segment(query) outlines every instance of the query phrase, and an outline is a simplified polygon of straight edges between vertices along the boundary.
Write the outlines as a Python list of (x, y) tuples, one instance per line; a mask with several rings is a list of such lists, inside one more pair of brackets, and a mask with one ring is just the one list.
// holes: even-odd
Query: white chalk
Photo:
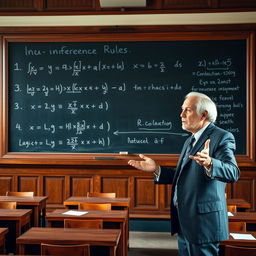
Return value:
[(120, 155), (128, 155), (128, 152), (119, 152)]

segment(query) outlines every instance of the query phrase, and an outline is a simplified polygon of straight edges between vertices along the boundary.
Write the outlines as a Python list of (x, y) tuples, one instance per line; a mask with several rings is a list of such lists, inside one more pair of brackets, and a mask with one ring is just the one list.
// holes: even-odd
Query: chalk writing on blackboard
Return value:
[(170, 154), (179, 153), (188, 133), (181, 128), (180, 117), (181, 104), (187, 92), (196, 91), (208, 94), (216, 103), (218, 108), (218, 114), (217, 124), (235, 135), (237, 143), (237, 153), (242, 154), (246, 152), (244, 140), (246, 136), (246, 44), (245, 40), (210, 40), (206, 41), (197, 41), (129, 42), (13, 42), (9, 43), (9, 125), (8, 152), (51, 152), (92, 153), (116, 153), (120, 152), (139, 153)]

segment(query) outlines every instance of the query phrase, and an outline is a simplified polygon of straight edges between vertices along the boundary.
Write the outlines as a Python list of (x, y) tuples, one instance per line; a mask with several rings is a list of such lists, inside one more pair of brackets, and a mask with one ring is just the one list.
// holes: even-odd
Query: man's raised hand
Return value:
[(144, 171), (153, 172), (155, 171), (157, 166), (154, 160), (142, 154), (139, 154), (139, 157), (144, 160), (139, 161), (135, 160), (130, 160), (129, 159), (128, 164), (136, 168), (137, 169), (143, 170)]
[(205, 166), (203, 167), (209, 168), (211, 166), (211, 162), (212, 160), (210, 156), (209, 155), (209, 151), (210, 139), (206, 140), (203, 150), (201, 152), (197, 152), (195, 157), (191, 155), (188, 157), (194, 160), (200, 165)]

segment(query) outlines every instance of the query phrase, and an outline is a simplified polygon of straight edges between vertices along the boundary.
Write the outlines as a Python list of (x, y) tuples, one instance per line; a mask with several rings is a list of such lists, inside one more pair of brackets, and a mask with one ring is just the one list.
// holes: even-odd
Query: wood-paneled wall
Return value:
[[(35, 195), (41, 196), (44, 195), (48, 196), (47, 204), (48, 210), (63, 207), (63, 201), (70, 196), (86, 196), (87, 192), (91, 191), (108, 192), (116, 192), (118, 197), (131, 197), (131, 217), (161, 218), (169, 218), (169, 212), (170, 192), (171, 186), (159, 185), (154, 185), (153, 179), (152, 175), (145, 172), (134, 170), (129, 168), (115, 167), (111, 169), (106, 166), (105, 168), (77, 167), (68, 168), (66, 167), (34, 167), (28, 166), (26, 167), (8, 167), (0, 169), (0, 195), (4, 195), (8, 190), (21, 191), (34, 191)], [(256, 174), (255, 170), (247, 170), (242, 168), (241, 177), (238, 182), (232, 184), (228, 184), (227, 189), (228, 198), (243, 198), (252, 204), (251, 210), (256, 210)]]
[(129, 12), (173, 12), (188, 12), (196, 10), (202, 11), (210, 11), (223, 10), (227, 11), (230, 9), (234, 10), (238, 10), (242, 8), (247, 9), (251, 9), (256, 7), (256, 2), (253, 0), (184, 0), (146, 0), (146, 6), (140, 7), (129, 7), (123, 6), (107, 8), (102, 7), (99, 0), (29, 0), (23, 1), (19, 0), (0, 0), (0, 11), (9, 12), (25, 12), (29, 13), (34, 12), (40, 13), (63, 12), (88, 12), (95, 13), (122, 12), (120, 13)]

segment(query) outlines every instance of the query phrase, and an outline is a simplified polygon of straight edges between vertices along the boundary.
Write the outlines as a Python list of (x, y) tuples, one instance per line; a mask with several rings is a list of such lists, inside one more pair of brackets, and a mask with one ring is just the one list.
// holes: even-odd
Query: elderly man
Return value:
[(176, 169), (158, 166), (154, 160), (141, 154), (141, 161), (131, 160), (127, 164), (144, 171), (155, 172), (155, 184), (172, 184), (172, 190), (170, 207), (171, 209), (171, 234), (178, 233), (178, 247), (180, 256), (213, 256), (218, 255), (220, 241), (228, 239), (228, 220), (225, 193), (226, 183), (231, 183), (237, 181), (240, 175), (240, 171), (237, 165), (234, 154), (235, 148), (235, 140), (232, 134), (214, 125), (217, 115), (217, 110), (215, 104), (207, 95), (195, 92), (191, 92), (186, 96), (182, 106), (181, 119), (183, 129), (192, 133), (191, 137), (186, 140), (182, 149)]

